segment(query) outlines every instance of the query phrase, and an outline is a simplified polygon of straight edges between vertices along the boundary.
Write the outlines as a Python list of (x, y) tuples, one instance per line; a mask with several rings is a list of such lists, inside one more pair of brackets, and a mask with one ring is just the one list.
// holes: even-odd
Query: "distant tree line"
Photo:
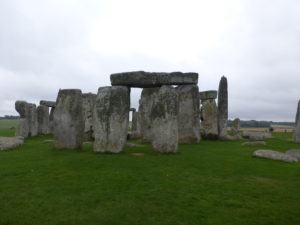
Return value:
[[(240, 122), (240, 127), (247, 128), (265, 128), (273, 126), (293, 126), (296, 124), (293, 122), (281, 122), (265, 121), (247, 120), (243, 121), (242, 119)], [(233, 121), (232, 120), (228, 120), (228, 126), (231, 127)]]
[(4, 115), (6, 116), (0, 117), (0, 120), (10, 120), (19, 119), (19, 116), (8, 115)]

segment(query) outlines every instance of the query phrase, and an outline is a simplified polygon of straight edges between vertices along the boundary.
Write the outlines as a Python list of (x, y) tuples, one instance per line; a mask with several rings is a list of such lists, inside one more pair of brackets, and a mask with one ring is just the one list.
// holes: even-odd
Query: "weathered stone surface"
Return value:
[(83, 113), (84, 125), (84, 141), (90, 141), (94, 139), (93, 119), (93, 110), (95, 103), (97, 94), (87, 93), (86, 94), (82, 94)]
[(290, 150), (286, 152), (285, 153), (285, 154), (296, 158), (299, 160), (300, 160), (300, 150)]
[(82, 104), (82, 95), (81, 90), (75, 89), (63, 89), (59, 91), (57, 99), (54, 116), (54, 130), (55, 148), (63, 148), (72, 149), (81, 148), (83, 140), (83, 134), (84, 126)]
[(258, 132), (244, 131), (243, 133), (243, 137), (246, 138), (251, 139), (249, 140), (263, 141), (264, 139), (268, 139), (273, 138), (272, 135), (273, 134), (262, 132)]
[(218, 109), (216, 103), (214, 99), (208, 99), (210, 100), (206, 100), (202, 101), (201, 111), (201, 115), (200, 117), (202, 122), (201, 123), (201, 129), (200, 127), (201, 137), (204, 139), (210, 140), (214, 140), (218, 139)]
[(241, 119), (237, 118), (233, 120), (231, 129), (234, 134), (238, 134), (240, 130), (240, 120)]
[(37, 107), (37, 111), (38, 129), (38, 134), (42, 134), (42, 135), (51, 133), (50, 132), (49, 109), (47, 106), (41, 105)]
[(40, 101), (40, 105), (41, 105), (54, 108), (56, 107), (56, 102), (55, 101), (51, 101), (42, 100)]
[(211, 90), (209, 91), (200, 92), (199, 94), (200, 100), (206, 100), (213, 99), (213, 100), (217, 98), (217, 96), (218, 92), (214, 90)]
[(49, 128), (51, 135), (54, 131), (54, 117), (55, 109), (53, 106), (50, 111), (49, 122)]
[(16, 101), (15, 103), (15, 107), (16, 111), (20, 114), (20, 117), (19, 124), (16, 130), (16, 134), (17, 136), (28, 137), (29, 133), (29, 122), (28, 113), (29, 109), (28, 107), (28, 103), (24, 101)]
[(25, 101), (16, 101), (15, 104), (15, 108), (18, 113), (19, 113), (20, 117), (21, 118), (25, 118), (28, 113), (28, 103)]
[(134, 132), (139, 132), (137, 130), (138, 116), (138, 112), (134, 111), (132, 111), (132, 117), (131, 130)]
[(23, 144), (24, 142), (24, 137), (20, 136), (16, 136), (18, 137), (0, 137), (0, 151), (9, 150), (9, 149), (13, 149)]
[(272, 150), (258, 150), (253, 153), (254, 158), (255, 157), (256, 157), (268, 159), (281, 161), (290, 163), (297, 162), (298, 160), (298, 159), (292, 156), (288, 155), (284, 153), (279, 152)]
[(295, 143), (299, 143), (300, 145), (300, 102), (299, 100), (298, 105), (296, 116), (295, 122), (294, 135), (294, 141)]
[(135, 112), (136, 112), (136, 109), (134, 108), (130, 108), (130, 111)]
[(151, 110), (152, 132), (153, 137), (152, 141), (152, 145), (153, 151), (163, 153), (176, 153), (178, 148), (178, 110), (178, 94), (176, 89), (170, 86), (162, 86), (158, 91), (154, 100), (153, 105)]
[(96, 99), (94, 110), (94, 130), (95, 134), (94, 151), (99, 152), (107, 152), (118, 153), (123, 151), (127, 140), (128, 125), (130, 104), (130, 91), (128, 87), (122, 86), (114, 86), (112, 87), (105, 87), (99, 88), (98, 93)]
[(153, 136), (152, 133), (152, 127), (153, 125), (151, 119), (151, 111), (153, 104), (155, 98), (159, 90), (159, 88), (144, 88), (141, 94), (141, 98), (139, 102), (138, 119), (138, 124), (142, 141), (147, 142), (151, 142)]
[(246, 142), (242, 143), (242, 146), (266, 146), (266, 142), (264, 141), (255, 141), (253, 142)]
[(228, 91), (227, 78), (223, 76), (220, 81), (219, 85), (218, 98), (218, 131), (219, 139), (222, 140), (226, 139), (227, 135), (227, 131), (228, 111)]
[(198, 74), (196, 73), (184, 73), (180, 72), (164, 73), (160, 73), (139, 71), (135, 71), (133, 72), (128, 72), (112, 74), (110, 77), (112, 86), (113, 85), (122, 85), (132, 87), (138, 87), (142, 88), (149, 87), (159, 87), (163, 85), (176, 85), (193, 84), (197, 84), (198, 82)]
[(200, 111), (199, 90), (197, 85), (181, 85), (176, 88), (178, 95), (178, 105), (179, 109), (178, 114), (178, 127), (179, 143), (198, 143), (200, 140)]
[(29, 126), (29, 136), (36, 136), (38, 133), (38, 122), (36, 105), (34, 104), (28, 103), (28, 110)]

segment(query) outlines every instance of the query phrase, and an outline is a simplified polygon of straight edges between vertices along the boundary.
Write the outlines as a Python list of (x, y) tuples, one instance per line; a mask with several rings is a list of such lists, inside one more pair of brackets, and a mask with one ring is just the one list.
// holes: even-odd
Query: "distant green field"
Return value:
[(15, 136), (15, 129), (10, 129), (8, 128), (14, 127), (16, 128), (18, 126), (19, 120), (0, 120), (0, 136)]
[[(197, 225), (201, 224), (214, 225), (242, 225), (246, 224), (257, 225), (293, 225), (300, 224), (300, 163), (290, 164), (281, 162), (252, 158), (252, 153), (257, 147), (241, 147), (242, 141), (203, 141), (199, 144), (189, 145), (180, 145), (179, 149), (180, 153), (175, 155), (161, 155), (152, 152), (149, 144), (139, 147), (126, 148), (123, 154), (99, 154), (92, 152), (92, 146), (85, 146), (81, 151), (69, 150), (55, 150), (52, 143), (43, 143), (43, 140), (53, 138), (49, 136), (40, 136), (26, 139), (25, 145), (14, 150), (0, 152), (0, 224), (12, 225), (19, 224), (26, 225), (81, 224), (94, 225)], [(300, 148), (300, 145), (291, 143), (291, 133), (276, 133), (274, 139), (268, 140), (265, 148), (283, 151)], [(131, 153), (143, 153), (143, 156), (136, 156)]]

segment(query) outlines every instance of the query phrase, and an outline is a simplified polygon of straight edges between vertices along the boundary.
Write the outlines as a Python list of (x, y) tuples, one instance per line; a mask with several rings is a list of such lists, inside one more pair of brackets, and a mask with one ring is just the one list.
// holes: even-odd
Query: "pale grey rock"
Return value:
[(264, 141), (255, 141), (253, 142), (246, 142), (242, 143), (242, 146), (266, 146), (266, 142)]
[(126, 143), (127, 137), (129, 116), (130, 102), (130, 91), (128, 87), (124, 86), (115, 86), (111, 87), (105, 87), (99, 88), (98, 93), (96, 99), (94, 110), (94, 130), (95, 134), (94, 151), (99, 152), (107, 152), (118, 153), (123, 151)]
[(90, 141), (94, 140), (93, 118), (93, 110), (95, 103), (97, 94), (88, 93), (84, 93), (86, 94), (82, 94), (83, 113), (84, 125), (84, 141)]
[(18, 136), (16, 137), (0, 137), (0, 151), (9, 150), (9, 149), (13, 149), (20, 146), (24, 143), (24, 137)]
[(38, 134), (45, 135), (50, 133), (50, 128), (49, 111), (49, 107), (42, 105), (41, 105), (37, 107), (37, 112), (38, 130)]
[(16, 101), (15, 104), (15, 108), (18, 113), (19, 113), (20, 117), (19, 123), (17, 128), (16, 130), (16, 134), (17, 136), (28, 137), (29, 133), (29, 124), (30, 122), (28, 117), (29, 111), (28, 103), (24, 101)]
[(193, 84), (197, 84), (198, 82), (198, 74), (196, 73), (183, 73), (179, 72), (165, 73), (157, 72), (159, 73), (153, 72), (136, 71), (132, 72), (128, 72), (112, 74), (110, 77), (111, 83), (113, 86), (118, 85), (133, 87), (147, 88), (152, 87), (159, 87), (163, 85), (178, 85)]
[(154, 100), (153, 105), (151, 110), (152, 132), (153, 139), (152, 140), (152, 145), (153, 151), (163, 153), (176, 153), (178, 149), (178, 144), (179, 138), (178, 131), (178, 95), (176, 89), (170, 86), (162, 86), (158, 91)]
[(38, 122), (37, 113), (37, 109), (35, 104), (28, 103), (28, 110), (29, 126), (29, 136), (37, 136), (38, 134)]
[(231, 129), (234, 134), (238, 134), (240, 130), (240, 120), (241, 119), (237, 118), (233, 120)]
[(56, 102), (55, 101), (51, 101), (41, 100), (40, 102), (40, 106), (41, 105), (49, 107), (54, 108), (56, 107)]
[(138, 124), (139, 128), (138, 129), (141, 136), (142, 141), (145, 142), (151, 142), (151, 141), (153, 137), (152, 133), (152, 129), (153, 125), (151, 119), (151, 111), (153, 104), (154, 101), (159, 90), (159, 88), (145, 88), (142, 90), (141, 97), (139, 102), (138, 119)]
[(138, 112), (134, 111), (132, 111), (132, 117), (131, 130), (134, 132), (138, 133), (138, 127), (136, 126), (138, 126), (137, 122), (138, 124)]
[(268, 139), (273, 138), (272, 134), (264, 132), (258, 132), (244, 131), (243, 133), (243, 137), (246, 138), (251, 139), (249, 140), (263, 141), (264, 139)]
[(298, 160), (298, 159), (294, 157), (281, 152), (279, 152), (272, 150), (258, 150), (253, 153), (254, 158), (255, 157), (256, 157), (268, 159), (281, 161), (290, 163), (297, 162)]
[(81, 90), (77, 89), (63, 89), (59, 91), (57, 99), (54, 116), (54, 131), (55, 147), (60, 149), (64, 148), (69, 149), (74, 149), (81, 148), (83, 140), (83, 134), (84, 126), (82, 104), (82, 95)]
[(216, 103), (214, 99), (210, 99), (208, 100), (204, 100), (202, 101), (201, 110), (201, 126), (200, 130), (201, 136), (203, 139), (211, 140), (215, 140), (218, 139), (218, 109)]
[(213, 99), (214, 101), (217, 97), (218, 92), (215, 90), (212, 90), (208, 91), (200, 92), (199, 95), (201, 101), (206, 100)]
[(294, 142), (300, 144), (300, 102), (299, 100), (298, 105), (296, 116), (295, 122), (294, 135)]
[(296, 158), (299, 160), (300, 160), (300, 150), (290, 150), (286, 152), (285, 153), (285, 154)]
[(228, 89), (227, 78), (223, 76), (220, 81), (219, 85), (218, 98), (218, 131), (219, 139), (222, 140), (226, 139), (227, 137), (227, 131), (228, 111)]
[(178, 96), (178, 105), (179, 109), (178, 114), (178, 133), (179, 143), (199, 143), (200, 139), (201, 139), (200, 134), (200, 111), (199, 90), (197, 85), (179, 85), (176, 89)]

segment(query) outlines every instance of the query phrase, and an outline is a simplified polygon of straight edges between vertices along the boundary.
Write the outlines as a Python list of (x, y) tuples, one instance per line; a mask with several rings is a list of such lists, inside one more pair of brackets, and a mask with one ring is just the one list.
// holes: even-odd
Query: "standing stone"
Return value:
[(51, 133), (50, 132), (49, 125), (49, 108), (47, 106), (41, 105), (37, 107), (37, 111), (38, 129), (38, 134), (42, 134), (42, 135)]
[(179, 85), (176, 89), (178, 96), (178, 105), (179, 109), (178, 114), (178, 127), (179, 143), (198, 143), (200, 140), (200, 123), (199, 118), (200, 120), (199, 110), (200, 106), (199, 95), (199, 89), (197, 85)]
[(154, 100), (153, 105), (151, 111), (151, 120), (153, 125), (152, 128), (152, 143), (153, 151), (163, 153), (176, 153), (178, 148), (178, 136), (179, 138), (178, 131), (178, 94), (176, 89), (170, 86), (162, 86), (158, 91)]
[(224, 140), (227, 139), (227, 131), (228, 111), (228, 91), (227, 78), (223, 76), (220, 81), (218, 95), (218, 132), (219, 138), (220, 140)]
[(132, 111), (132, 119), (131, 128), (132, 132), (137, 132), (137, 122), (138, 118), (136, 117), (138, 117), (138, 113), (137, 113), (135, 108), (131, 108), (130, 111)]
[(64, 89), (59, 91), (58, 96), (56, 102), (54, 117), (54, 131), (55, 147), (61, 149), (61, 148), (74, 149), (82, 147), (83, 137), (83, 131), (84, 127), (82, 107), (82, 95), (81, 90), (77, 89)]
[(142, 90), (141, 97), (139, 104), (138, 123), (140, 127), (140, 132), (141, 138), (143, 142), (151, 142), (152, 138), (152, 127), (153, 125), (151, 119), (151, 111), (154, 100), (159, 90), (159, 88), (145, 88)]
[(127, 140), (128, 124), (129, 113), (130, 103), (130, 89), (124, 86), (114, 86), (112, 87), (105, 87), (99, 88), (98, 93), (96, 99), (94, 110), (94, 132), (95, 134), (94, 151), (99, 152), (107, 152), (118, 153), (123, 151)]
[(298, 105), (297, 112), (295, 122), (294, 137), (294, 141), (295, 143), (299, 143), (300, 145), (300, 102), (299, 100)]
[(51, 134), (53, 134), (54, 130), (54, 119), (55, 107), (51, 107), (49, 119), (49, 129)]
[(240, 120), (241, 119), (237, 118), (233, 120), (231, 129), (234, 135), (238, 134), (240, 130)]
[(83, 110), (84, 126), (84, 141), (90, 141), (94, 139), (93, 118), (93, 108), (95, 104), (97, 94), (87, 93), (82, 95)]
[(15, 108), (18, 113), (19, 113), (20, 117), (19, 125), (18, 126), (16, 132), (16, 136), (28, 137), (29, 133), (29, 128), (28, 107), (28, 103), (24, 101), (16, 101), (15, 104)]
[(29, 103), (28, 105), (29, 109), (29, 136), (37, 136), (38, 132), (38, 127), (37, 112), (36, 105), (34, 104)]
[(215, 99), (208, 99), (200, 101), (202, 102), (201, 110), (201, 136), (203, 139), (210, 140), (214, 140), (218, 139), (218, 110)]

